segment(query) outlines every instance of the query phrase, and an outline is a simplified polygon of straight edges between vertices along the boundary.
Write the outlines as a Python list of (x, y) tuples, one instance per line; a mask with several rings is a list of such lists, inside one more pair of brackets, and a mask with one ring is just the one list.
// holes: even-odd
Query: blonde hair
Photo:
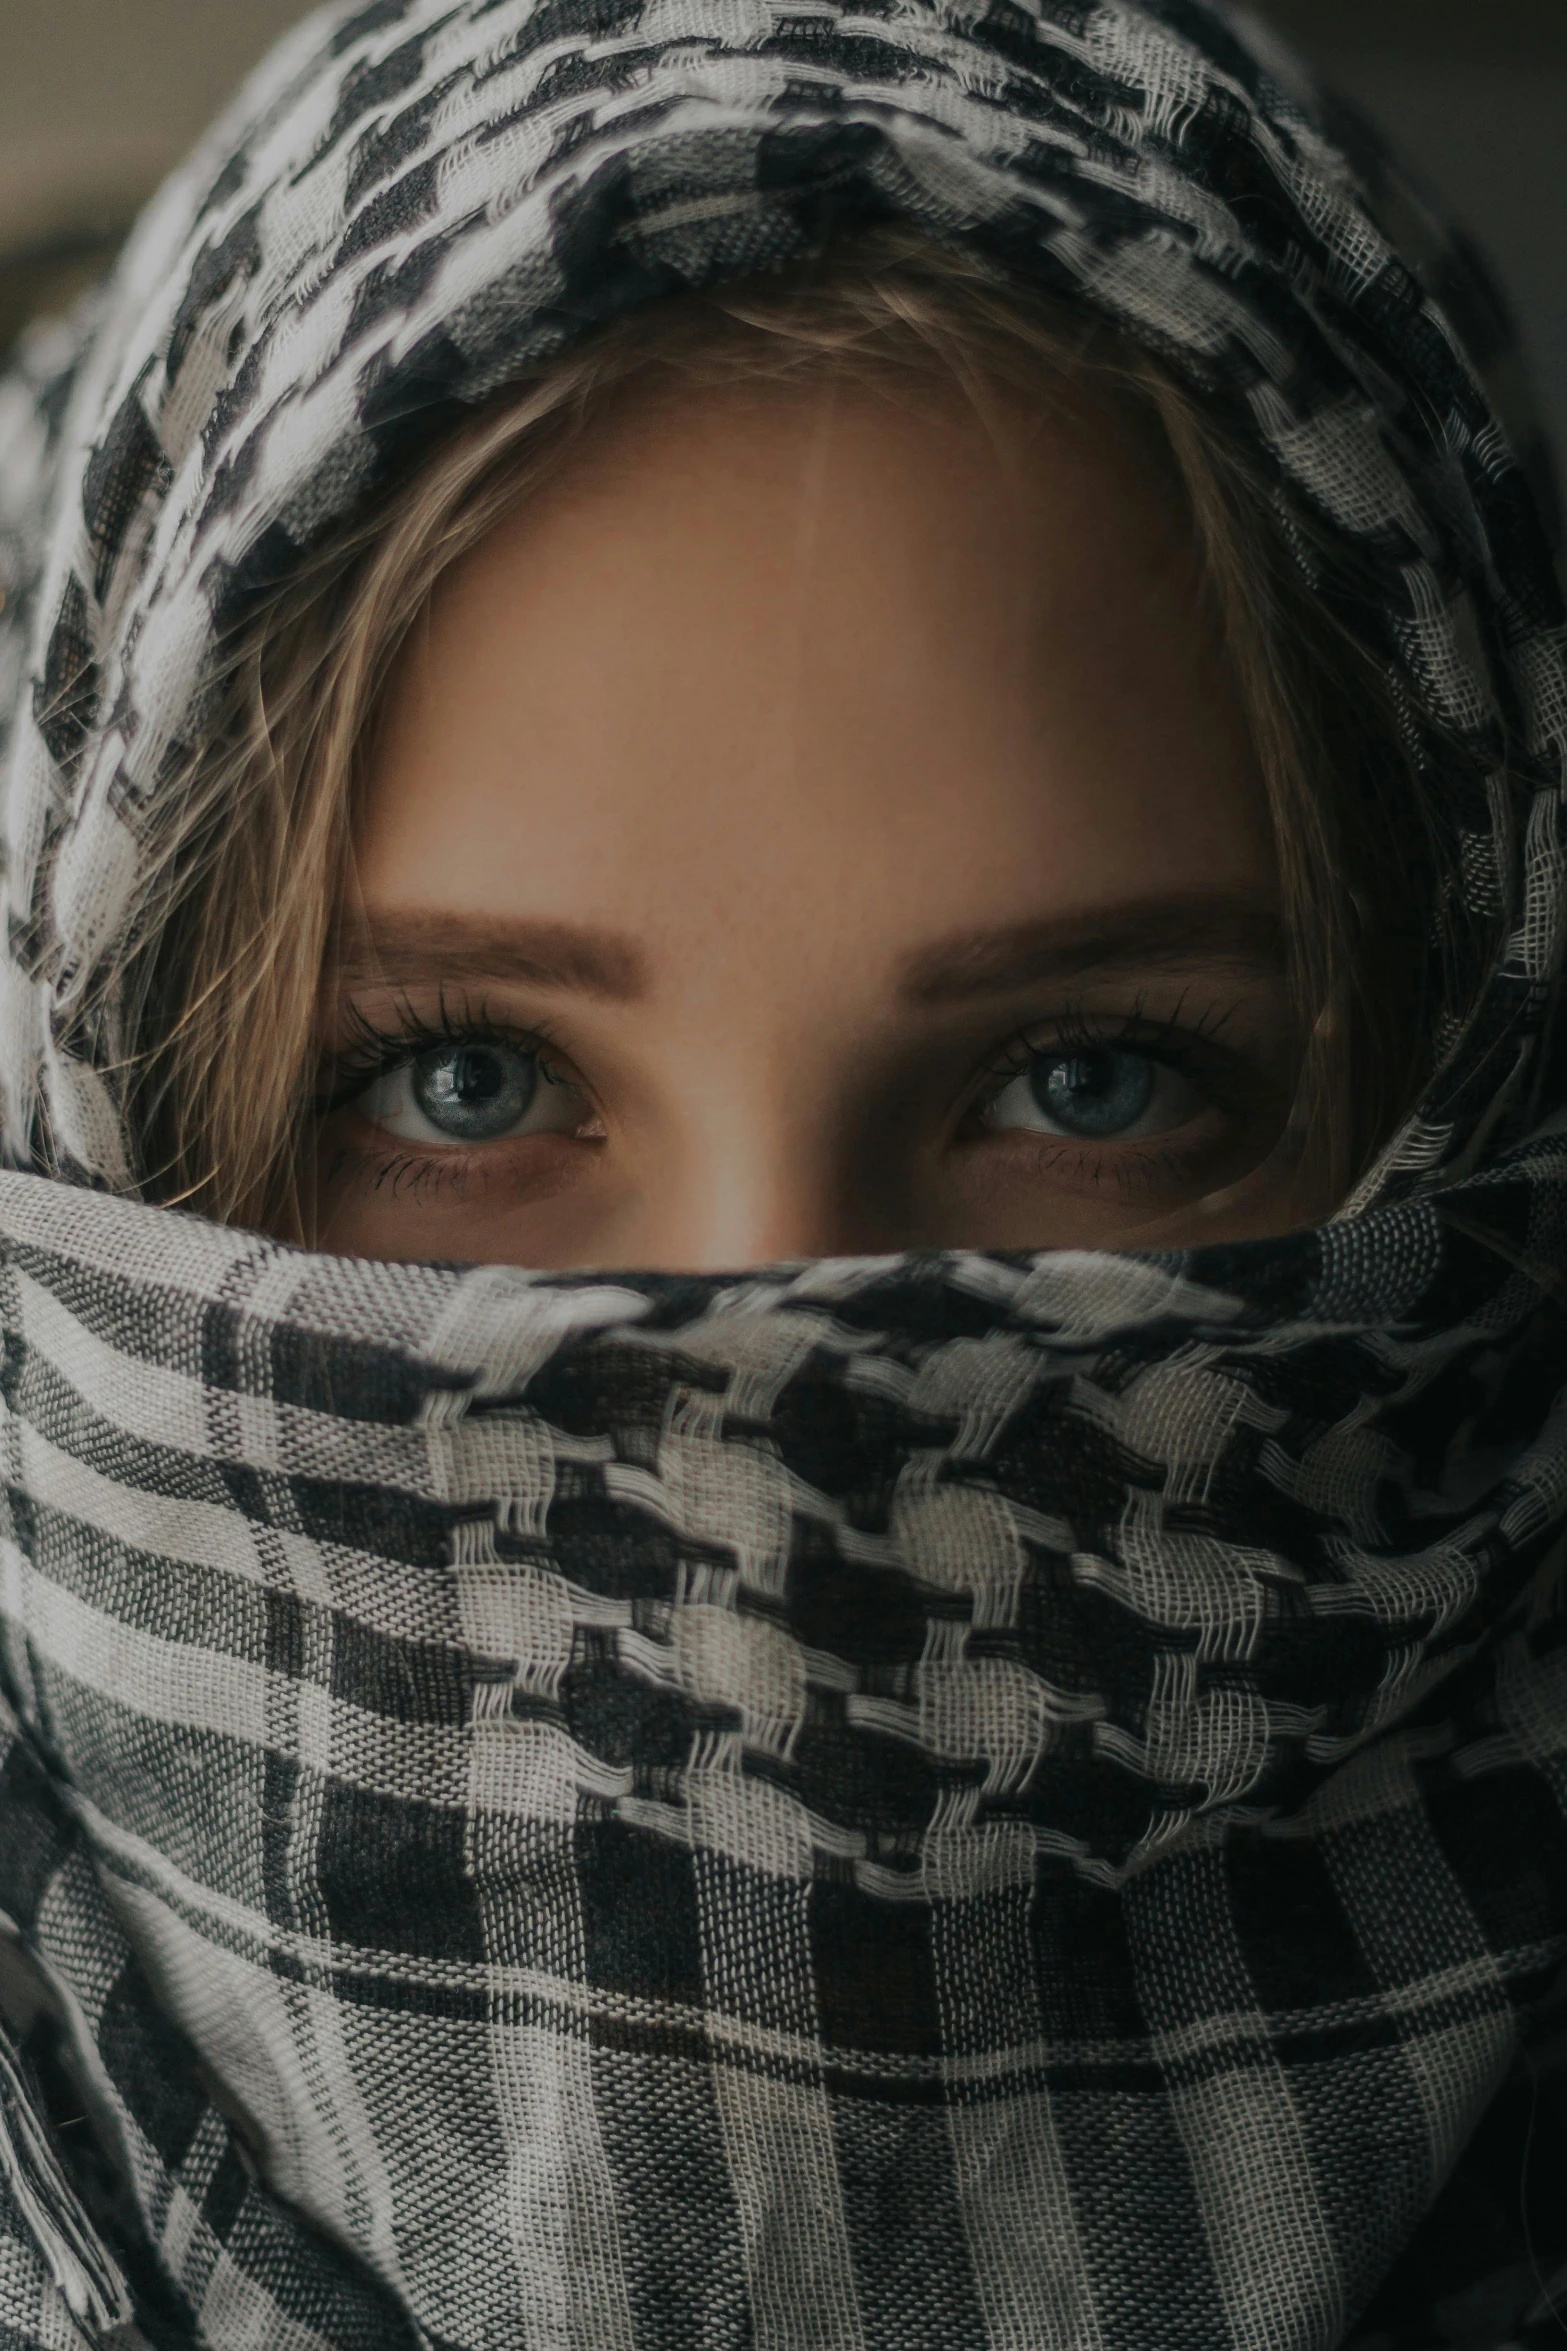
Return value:
[(1421, 865), (1399, 714), (1368, 660), (1324, 614), (1255, 455), (1179, 375), (1075, 306), (1019, 291), (974, 259), (899, 230), (864, 234), (777, 275), (676, 297), (615, 322), (536, 370), (446, 435), (413, 472), (329, 540), (232, 637), (215, 691), (212, 742), (171, 794), (139, 937), (112, 978), (125, 1009), (129, 1103), (150, 1195), (226, 1220), (302, 1237), (310, 1226), (304, 1177), (319, 990), (349, 870), (358, 785), (388, 674), (443, 574), (546, 481), (613, 394), (640, 377), (701, 386), (846, 368), (948, 378), (981, 408), (998, 385), (1094, 392), (1131, 404), (1156, 423), (1188, 503), (1272, 812), (1293, 995), (1304, 1045), (1296, 1131), (1345, 1190), (1405, 1104), (1421, 1016), (1408, 953), (1392, 954), (1388, 915)]

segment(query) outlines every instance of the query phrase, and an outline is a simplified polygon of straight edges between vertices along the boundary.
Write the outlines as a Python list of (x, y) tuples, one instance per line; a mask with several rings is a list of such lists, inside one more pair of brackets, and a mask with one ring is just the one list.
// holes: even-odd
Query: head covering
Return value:
[[(1567, 1653), (1561, 1609), (1567, 1078), (1551, 1032), (1563, 903), (1564, 616), (1522, 449), (1486, 387), (1509, 359), (1499, 312), (1374, 147), (1248, 19), (1178, 0), (375, 0), (298, 27), (154, 203), (101, 298), (33, 343), (2, 394), (7, 748), (0, 1293), (5, 1488), (0, 1879), (18, 2024), (0, 2076), (0, 2331), (6, 2342), (510, 2351), (1311, 2351), (1328, 2345), (1543, 2342), (1567, 2223), (1530, 2185), (1561, 2145), (1551, 2006), (1567, 1957)], [(1461, 848), (1451, 883), (1472, 959), (1455, 972), (1440, 1077), (1360, 1198), (1317, 1232), (1175, 1255), (941, 1253), (704, 1277), (555, 1275), (332, 1260), (141, 1203), (114, 1070), (125, 1042), (91, 984), (141, 920), (158, 809), (203, 731), (215, 633), (470, 405), (603, 319), (894, 220), (1100, 311), (1190, 377), (1246, 434), (1339, 618), (1383, 669)]]

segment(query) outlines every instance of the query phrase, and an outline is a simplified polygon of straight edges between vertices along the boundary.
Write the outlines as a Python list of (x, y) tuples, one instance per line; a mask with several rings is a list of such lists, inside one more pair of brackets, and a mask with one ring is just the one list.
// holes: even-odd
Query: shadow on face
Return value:
[(1284, 1230), (1321, 1209), (1283, 1145), (1299, 1060), (1282, 968), (1277, 882), (1265, 799), (1180, 500), (1145, 426), (1116, 410), (1060, 401), (1048, 410), (844, 378), (623, 401), (546, 492), (446, 575), (395, 673), (372, 754), (339, 953), (324, 987), (317, 1242), (368, 1256), (696, 1269), (903, 1248), (1160, 1246)]

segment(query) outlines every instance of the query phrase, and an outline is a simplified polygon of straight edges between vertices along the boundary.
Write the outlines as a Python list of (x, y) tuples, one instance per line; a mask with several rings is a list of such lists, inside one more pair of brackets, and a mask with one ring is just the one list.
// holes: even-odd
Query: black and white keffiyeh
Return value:
[[(1368, 142), (1249, 21), (1176, 0), (376, 0), (302, 24), (151, 207), (107, 289), (68, 326), (38, 332), (0, 392), (0, 696), (6, 719), (0, 1220), (0, 1892), (11, 2037), (0, 2048), (0, 2346), (203, 2345), (222, 2351), (1305, 2351), (1559, 2343), (1567, 2120), (1555, 1995), (1567, 1968), (1567, 1069), (1553, 1020), (1563, 907), (1564, 617), (1523, 441), (1498, 421), (1507, 335), (1481, 284)], [(1450, 808), (1477, 962), (1456, 976), (1440, 1077), (1360, 1199), (1316, 1233), (1174, 1257), (938, 1255), (708, 1277), (555, 1275), (334, 1261), (141, 1203), (94, 978), (139, 922), (160, 800), (201, 734), (215, 631), (471, 404), (609, 316), (896, 219), (1096, 308), (1183, 369), (1247, 431), (1301, 537), (1361, 587), (1339, 613), (1395, 685), (1430, 786)]]

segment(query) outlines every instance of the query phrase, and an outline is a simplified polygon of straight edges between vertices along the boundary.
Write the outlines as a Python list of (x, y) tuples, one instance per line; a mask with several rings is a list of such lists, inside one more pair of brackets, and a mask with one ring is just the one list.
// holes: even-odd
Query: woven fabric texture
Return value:
[[(296, 2351), (1315, 2351), (1549, 2344), (1567, 2231), (1538, 2171), (1566, 2143), (1556, 2001), (1567, 1962), (1567, 1653), (1559, 1588), (1567, 1510), (1567, 1075), (1554, 1013), (1563, 909), (1564, 616), (1525, 437), (1504, 427), (1507, 332), (1473, 267), (1375, 148), (1255, 26), (1193, 0), (377, 0), (300, 26), (152, 206), (109, 286), (0, 385), (0, 675), (5, 741), (0, 1190), (0, 1913), (38, 2000), (0, 2074), (0, 2347), (158, 2344)], [(1350, 1209), (1312, 1234), (1173, 1257), (947, 1255), (614, 1280), (330, 1260), (143, 1204), (116, 1076), (127, 1042), (94, 982), (142, 916), (160, 816), (203, 732), (216, 633), (467, 408), (605, 318), (892, 218), (1093, 306), (1185, 371), (1255, 446), (1323, 590), (1401, 698), (1414, 754), (1450, 816), (1467, 942), (1431, 1094)]]

